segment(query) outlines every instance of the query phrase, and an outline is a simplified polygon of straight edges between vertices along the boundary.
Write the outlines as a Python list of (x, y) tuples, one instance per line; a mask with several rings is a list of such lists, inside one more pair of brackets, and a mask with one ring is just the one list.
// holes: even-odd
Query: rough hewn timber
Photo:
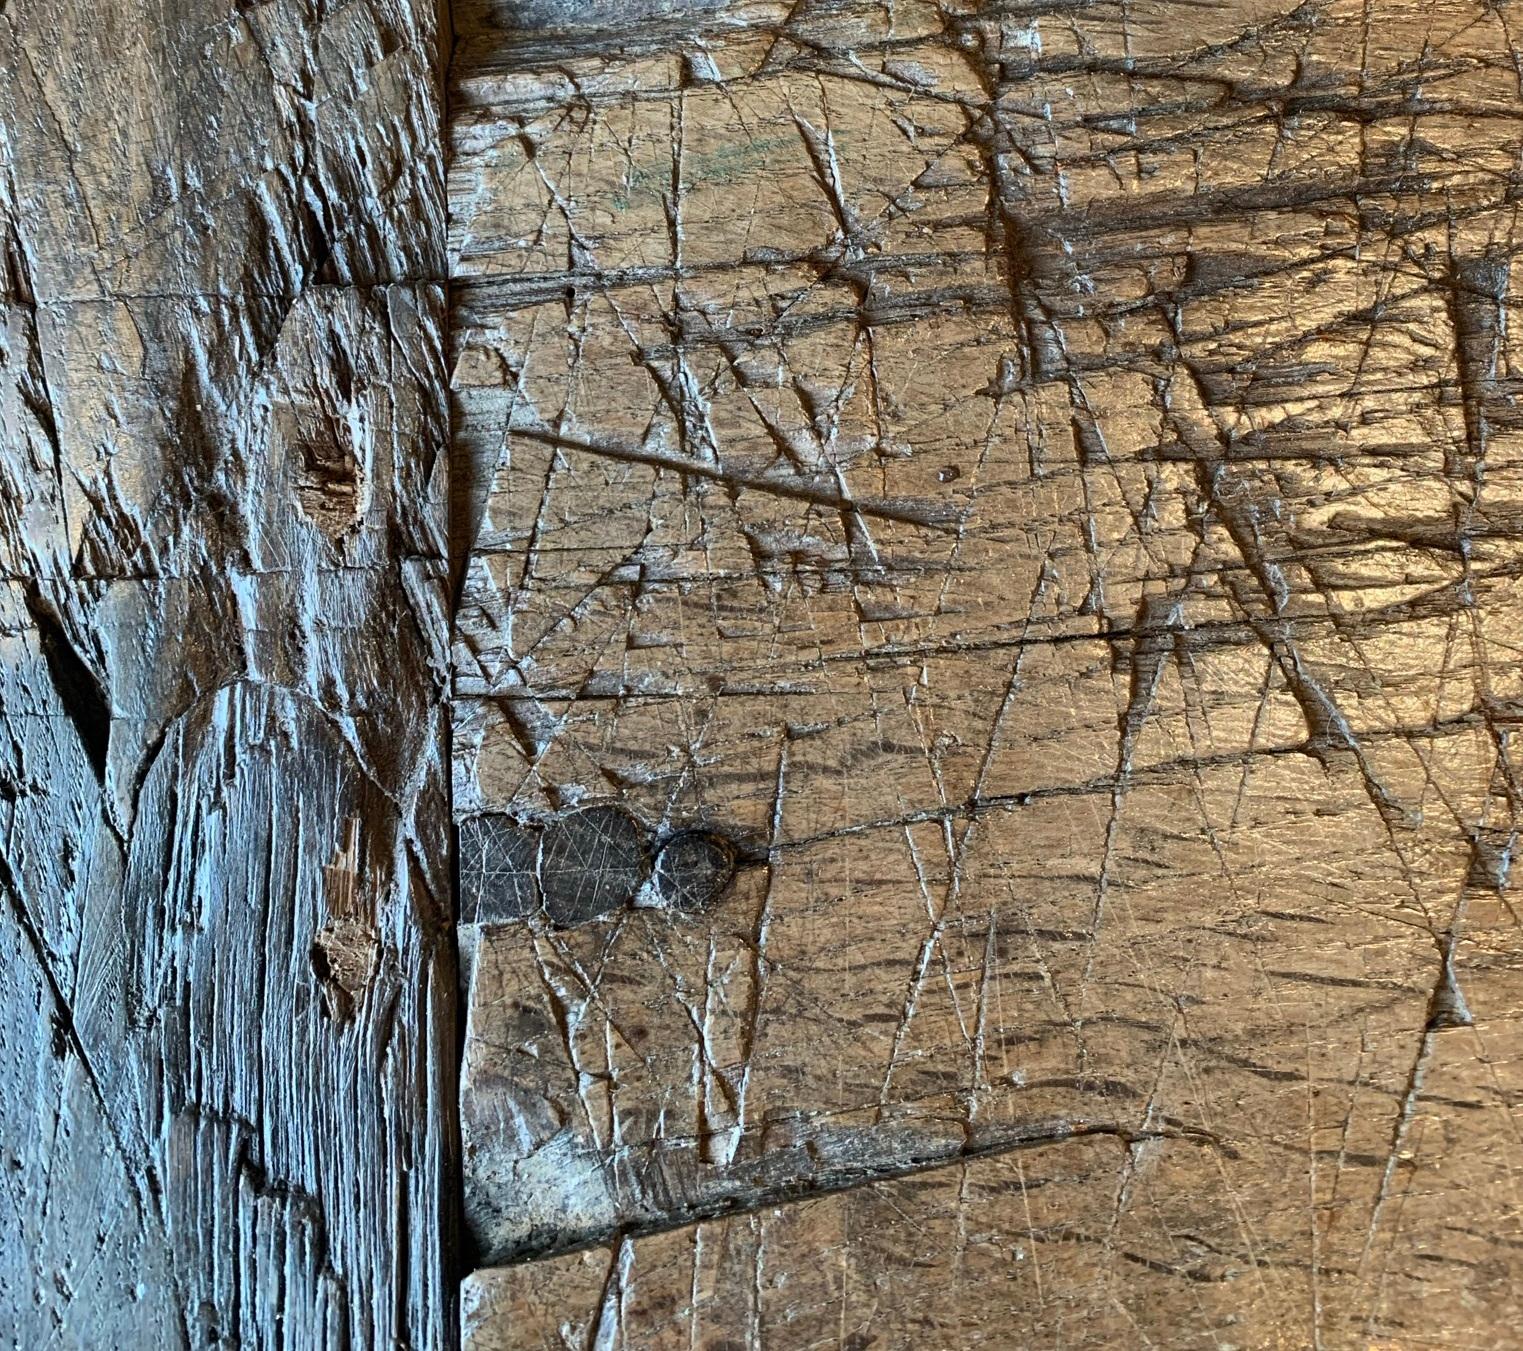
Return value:
[(444, 769), (446, 448), (439, 45), (434, 8), (393, 0), (345, 4), (12, 0), (0, 8), (0, 749), (0, 1340), (14, 1347), (441, 1347), (451, 1301), (443, 1279), (454, 1094), (447, 801)]
[(1523, 420), (1515, 323), (1523, 60), (1508, 7), (1478, 2), (826, 3), (696, 5), (634, 26), (596, 5), (465, 5), (451, 95), (452, 352), (461, 515), (472, 545), (455, 632), (455, 811), (524, 832), (512, 883), (533, 893), (547, 828), (590, 805), (616, 804), (657, 837), (698, 828), (732, 843), (739, 871), (721, 896), (684, 910), (633, 893), (582, 919), (537, 907), (463, 930), (470, 990), (462, 1104), (467, 1215), (486, 1264), (467, 1288), (470, 1345), (943, 1345), (963, 1344), (1245, 1346), (1477, 1345), (1517, 1337), (1523, 1226), (1516, 1180), (1523, 962), (1514, 873), (1523, 695)]
[[(1181, 1227), (1160, 1244), (1159, 1224), (1176, 1208), (1154, 1168), (1133, 1171), (1124, 1196), (1094, 1181), (1118, 1174), (1129, 1155), (1126, 1138), (1080, 1133), (1066, 1140), (642, 1237), (523, 1265), (477, 1271), (465, 1283), (462, 1316), (471, 1351), (558, 1351), (565, 1347), (638, 1347), (645, 1351), (751, 1347), (912, 1348), (1202, 1347), (1295, 1348), (1311, 1346), (1293, 1309), (1303, 1296), (1302, 1277), (1217, 1247), (1211, 1237)], [(1442, 1323), (1441, 1345), (1514, 1346), (1507, 1287), (1514, 1270), (1508, 1262), (1484, 1259), (1465, 1276), (1466, 1298), (1457, 1299), (1435, 1274), (1423, 1293), (1439, 1295), (1439, 1309), (1386, 1310), (1377, 1336), (1340, 1306), (1338, 1287), (1314, 1292), (1325, 1321), (1322, 1346), (1431, 1346), (1430, 1331)], [(1164, 1140), (1156, 1146), (1161, 1158), (1193, 1146)]]

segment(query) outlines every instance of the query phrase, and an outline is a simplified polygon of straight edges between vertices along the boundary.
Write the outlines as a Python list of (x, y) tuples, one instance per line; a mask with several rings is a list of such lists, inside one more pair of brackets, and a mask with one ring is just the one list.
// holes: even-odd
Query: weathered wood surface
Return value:
[[(464, 1285), (465, 1342), (476, 1351), (520, 1351), (527, 1347), (737, 1348), (825, 1346), (857, 1351), (888, 1347), (1308, 1347), (1296, 1278), (1185, 1228), (1160, 1245), (1157, 1221), (1172, 1205), (1147, 1164), (1133, 1172), (1119, 1205), (1114, 1187), (1094, 1185), (1126, 1168), (1127, 1144), (1113, 1138), (1086, 1136), (681, 1228), (521, 1266), (478, 1271)], [(1439, 1308), (1401, 1313), (1402, 1333), (1382, 1317), (1374, 1331), (1338, 1308), (1339, 1287), (1312, 1292), (1327, 1317), (1321, 1344), (1390, 1347), (1432, 1345), (1425, 1333), (1442, 1324), (1442, 1343), (1478, 1347), (1516, 1344), (1507, 1301), (1513, 1270), (1495, 1260), (1466, 1278), (1468, 1299), (1456, 1300), (1435, 1275), (1422, 1288), (1426, 1297), (1438, 1286)]]
[(468, 1345), (1514, 1345), (1520, 1273), (1516, 743), (1523, 706), (1519, 373), (1512, 325), (1523, 71), (1506, 6), (1471, 3), (693, 3), (465, 5), (455, 16), (448, 304), (436, 16), (392, 1), (153, 7), (14, 0), (0, 9), (0, 710), (0, 962), (0, 1333), (11, 1345), (447, 1345), (454, 1092), (444, 697), (448, 676), (447, 471), (464, 558), (454, 641), (454, 769), (465, 982), (464, 1205), (482, 1263), (463, 1290)]
[[(1212, 1347), (1519, 1344), (1523, 1230), (1517, 1181), (1523, 964), (1514, 875), (1523, 685), (1523, 426), (1515, 329), (1523, 60), (1507, 5), (1310, 0), (708, 5), (634, 25), (599, 7), (476, 4), (459, 7), (450, 128), (451, 333), (461, 517), (472, 543), (455, 630), (455, 770), (468, 994), (462, 1109), (466, 1214), (484, 1265), (465, 1290), (469, 1346), (1121, 1345)], [(719, 897), (683, 906), (645, 877), (671, 834), (696, 831), (734, 847), (736, 877)], [(593, 882), (568, 898), (558, 867), (570, 838)]]
[(453, 1297), (444, 1279), (455, 1087), (445, 758), (447, 437), (440, 49), (433, 7), (383, 0), (344, 4), (9, 0), (0, 12), (0, 711), (0, 1340), (11, 1347), (443, 1346)]

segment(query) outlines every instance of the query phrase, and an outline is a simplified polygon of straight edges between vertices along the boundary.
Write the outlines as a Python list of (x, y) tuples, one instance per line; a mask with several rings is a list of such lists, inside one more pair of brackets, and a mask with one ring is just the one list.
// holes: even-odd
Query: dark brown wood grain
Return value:
[(452, 1337), (448, 1213), (453, 1201), (453, 1009), (445, 749), (447, 417), (444, 396), (440, 41), (433, 10), (405, 3), (107, 4), (14, 0), (0, 9), (0, 710), (0, 964), (0, 1339), (14, 1347), (443, 1347)]

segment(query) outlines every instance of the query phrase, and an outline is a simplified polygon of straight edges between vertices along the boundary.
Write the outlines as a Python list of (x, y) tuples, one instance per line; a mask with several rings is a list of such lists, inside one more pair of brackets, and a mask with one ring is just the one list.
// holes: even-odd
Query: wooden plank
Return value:
[(449, 1338), (448, 1235), (454, 1047), (444, 744), (446, 447), (438, 32), (433, 9), (375, 0), (329, 9), (284, 0), (233, 6), (17, 0), (0, 10), (0, 497), (3, 876), (0, 1107), (1, 1332), (15, 1346), (442, 1346)]
[(1452, 1345), (1510, 1344), (1519, 1308), (1515, 1281), (1484, 1233), (1449, 1239), (1443, 1261), (1411, 1262), (1407, 1253), (1373, 1281), (1356, 1282), (1330, 1253), (1315, 1267), (1266, 1264), (1183, 1226), (1177, 1186), (1209, 1178), (1211, 1157), (1190, 1144), (1160, 1142), (1142, 1152), (1113, 1137), (1079, 1136), (1060, 1144), (998, 1155), (556, 1257), (475, 1272), (466, 1280), (462, 1313), (466, 1344), (475, 1351), (515, 1351), (572, 1346), (664, 1348), (782, 1346), (880, 1347), (1145, 1346), (1212, 1349), (1228, 1346), (1423, 1346), (1435, 1328)]
[[(1071, 1229), (1101, 1245), (1025, 1335), (1102, 1346), (1185, 1327), (1191, 1345), (1469, 1344), (1509, 1322), (1523, 1228), (1512, 1170), (1523, 955), (1515, 912), (1523, 438), (1513, 325), (1519, 148), (1517, 50), (1505, 11), (1469, 0), (1424, 4), (915, 4), (669, 6), (637, 29), (607, 26), (599, 7), (466, 6), (451, 91), (452, 379), (470, 556), (455, 626), (455, 808), (461, 822), (468, 1016), (462, 1095), (467, 1220), (489, 1266), (686, 1224), (700, 1228), (626, 1247), (653, 1301), (616, 1336), (598, 1311), (623, 1298), (622, 1256), (570, 1257), (473, 1278), (470, 1345), (641, 1336), (696, 1304), (719, 1339), (758, 1345), (750, 1285), (690, 1286), (693, 1244), (735, 1244), (763, 1289), (808, 1265), (819, 1235), (785, 1205), (777, 1249), (750, 1218), (816, 1193), (849, 1191), (806, 1210), (852, 1228), (935, 1166), (938, 1222), (1033, 1252), (1031, 1269), (1072, 1259)], [(652, 876), (675, 835), (733, 850), (736, 876), (718, 898), (683, 907)], [(1006, 1186), (972, 1212), (961, 1179), (1011, 1177), (1031, 1150), (1068, 1178), (1041, 1220)], [(767, 1305), (790, 1345), (842, 1338), (836, 1289)], [(569, 832), (593, 882), (568, 907), (545, 875)], [(887, 1254), (863, 1239), (840, 1260), (897, 1291)], [(939, 1345), (964, 1286), (924, 1297)], [(870, 1330), (907, 1345), (908, 1293)], [(997, 1342), (996, 1306), (969, 1314)], [(1203, 1292), (1201, 1269), (1239, 1274)]]

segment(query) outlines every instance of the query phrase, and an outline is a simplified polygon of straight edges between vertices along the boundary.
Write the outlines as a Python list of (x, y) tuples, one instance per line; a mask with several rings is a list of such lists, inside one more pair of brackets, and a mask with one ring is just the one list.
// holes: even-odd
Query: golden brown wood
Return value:
[[(469, 559), (456, 624), (455, 806), (478, 852), (464, 854), (468, 1023), (462, 1106), (468, 1219), (486, 1265), (467, 1285), (468, 1346), (1485, 1345), (1516, 1337), (1519, 943), (1515, 903), (1523, 434), (1512, 332), (1521, 78), (1507, 9), (1475, 3), (863, 3), (700, 6), (624, 27), (596, 7), (463, 7), (452, 87), (453, 378)], [(738, 872), (719, 898), (683, 911), (627, 878), (679, 831), (730, 841)], [(600, 883), (580, 913), (537, 908), (538, 837), (599, 803), (633, 820), (580, 846)]]

